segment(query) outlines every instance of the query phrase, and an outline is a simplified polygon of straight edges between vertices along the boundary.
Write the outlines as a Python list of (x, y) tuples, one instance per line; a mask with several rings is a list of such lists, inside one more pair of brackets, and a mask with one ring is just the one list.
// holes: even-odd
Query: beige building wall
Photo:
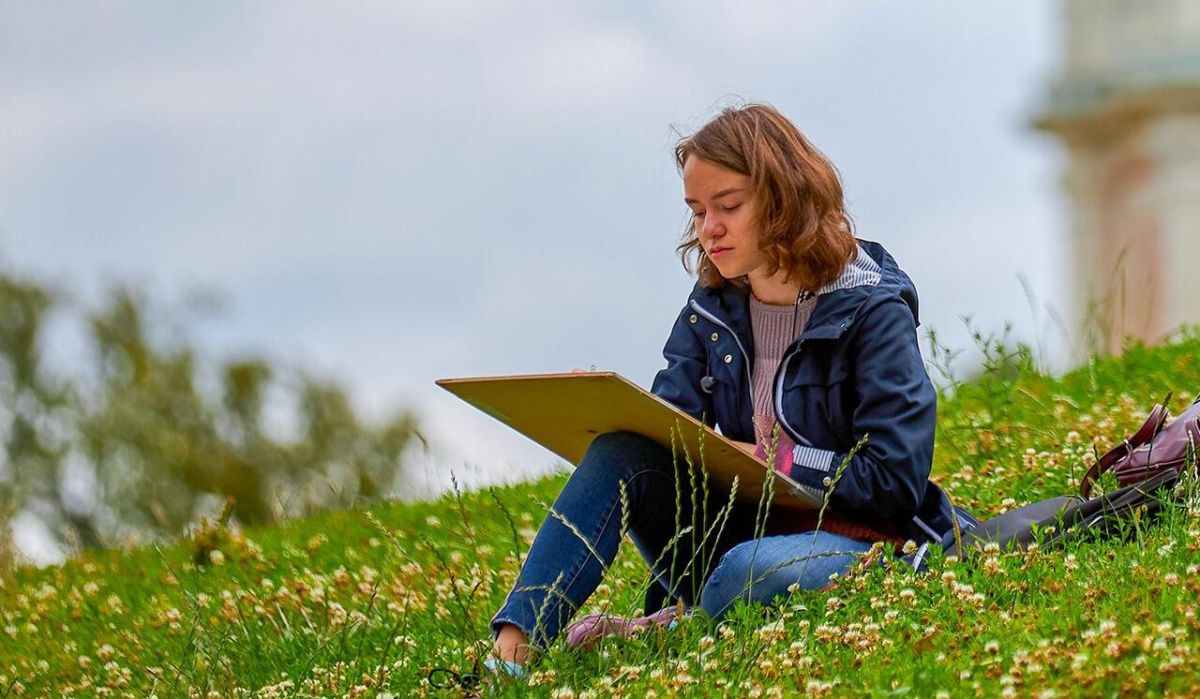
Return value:
[(1052, 83), (1035, 126), (1059, 137), (1069, 156), (1062, 183), (1072, 208), (1070, 239), (1071, 308), (1069, 314), (1076, 362), (1084, 360), (1092, 352), (1119, 351), (1127, 336), (1154, 343), (1168, 339), (1184, 324), (1200, 324), (1200, 98), (1200, 3), (1180, 0), (1145, 0), (1136, 3), (1113, 0), (1068, 0), (1063, 4), (1066, 42), (1060, 74)]

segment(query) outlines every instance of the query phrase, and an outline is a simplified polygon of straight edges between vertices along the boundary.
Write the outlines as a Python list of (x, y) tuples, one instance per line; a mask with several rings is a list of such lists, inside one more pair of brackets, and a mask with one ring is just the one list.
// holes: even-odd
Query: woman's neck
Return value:
[(800, 284), (786, 279), (786, 274), (782, 271), (770, 277), (755, 275), (752, 271), (748, 276), (752, 292), (759, 301), (766, 304), (784, 306), (796, 304), (801, 291)]

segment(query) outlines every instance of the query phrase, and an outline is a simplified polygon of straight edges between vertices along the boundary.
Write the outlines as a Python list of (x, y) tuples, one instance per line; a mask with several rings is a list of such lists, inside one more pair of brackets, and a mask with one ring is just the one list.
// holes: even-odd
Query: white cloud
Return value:
[(697, 126), (730, 95), (773, 102), (799, 122), (845, 173), (861, 233), (892, 248), (919, 284), (925, 323), (952, 334), (964, 309), (994, 324), (1028, 314), (1014, 272), (1025, 271), (1048, 301), (1054, 296), (1053, 258), (1052, 182), (1026, 184), (1042, 154), (1022, 139), (1017, 115), (1046, 58), (1043, 10), (1028, 2), (998, 8), (781, 2), (644, 4), (619, 8), (581, 3), (517, 4), (484, 2), (303, 4), (157, 9), (151, 4), (89, 6), (71, 14), (40, 6), (1, 9), (0, 68), (0, 225), (6, 254), (22, 265), (60, 272), (86, 284), (110, 273), (149, 278), (168, 289), (198, 282), (222, 288), (234, 303), (220, 330), (203, 330), (218, 349), (253, 346), (338, 373), (376, 411), (409, 400), (424, 412), (442, 451), (426, 457), (431, 474), (464, 459), (483, 469), (541, 465), (551, 457), (431, 386), (440, 375), (562, 369), (595, 363), (648, 383), (665, 335), (689, 285), (671, 254), (682, 214), (669, 125)]

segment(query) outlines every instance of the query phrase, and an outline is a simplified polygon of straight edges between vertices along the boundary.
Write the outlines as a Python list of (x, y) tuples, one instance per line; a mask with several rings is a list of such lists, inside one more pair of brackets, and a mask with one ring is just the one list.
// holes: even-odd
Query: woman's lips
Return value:
[(724, 247), (713, 247), (708, 254), (709, 258), (714, 258), (730, 250), (730, 248)]

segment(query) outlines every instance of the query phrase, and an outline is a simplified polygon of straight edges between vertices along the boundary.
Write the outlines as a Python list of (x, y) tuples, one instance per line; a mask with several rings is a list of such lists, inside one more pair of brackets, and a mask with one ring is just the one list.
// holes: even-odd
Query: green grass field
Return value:
[[(565, 475), (525, 485), (445, 497), (438, 501), (331, 513), (270, 529), (239, 531), (212, 523), (180, 544), (89, 554), (55, 568), (20, 568), (0, 587), (0, 696), (296, 697), (458, 696), (462, 690), (433, 688), (425, 678), (433, 667), (468, 672), (490, 643), (486, 624), (514, 580), (517, 566)], [(740, 607), (719, 625), (695, 617), (671, 632), (656, 631), (577, 653), (557, 644), (534, 665), (528, 683), (501, 681), (485, 690), (488, 696), (999, 696), (1200, 696), (1198, 593), (1200, 589), (1200, 502), (1187, 499), (1158, 521), (1131, 523), (1131, 541), (1076, 541), (1062, 549), (990, 554), (974, 564), (935, 558), (928, 575), (917, 576), (883, 552), (824, 593), (797, 593), (776, 608)], [(1028, 354), (983, 342), (989, 371), (941, 398), (934, 477), (958, 503), (984, 517), (1038, 499), (1072, 492), (1086, 464), (1141, 424), (1151, 405), (1173, 389), (1176, 413), (1200, 391), (1200, 337), (1153, 349), (1132, 346), (1122, 357), (1100, 360), (1055, 380), (1033, 373)], [(585, 611), (638, 612), (649, 572), (631, 546), (626, 546)]]

